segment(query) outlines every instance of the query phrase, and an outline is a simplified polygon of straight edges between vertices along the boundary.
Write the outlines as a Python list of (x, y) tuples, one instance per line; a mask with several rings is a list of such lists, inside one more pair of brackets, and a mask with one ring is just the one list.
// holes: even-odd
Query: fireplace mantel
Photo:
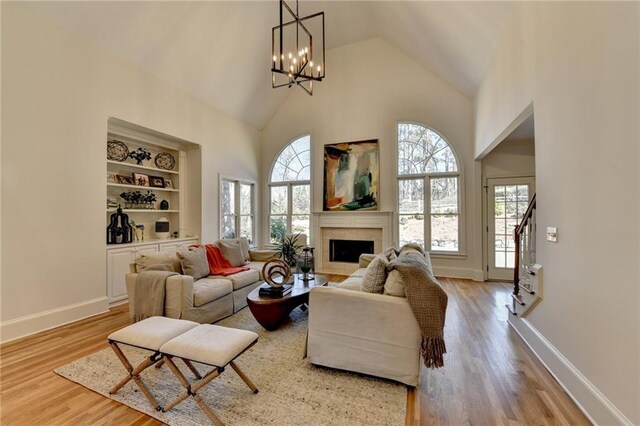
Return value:
[(376, 251), (382, 251), (384, 247), (391, 246), (393, 239), (392, 235), (393, 225), (393, 212), (389, 211), (365, 211), (361, 212), (320, 212), (312, 213), (311, 223), (313, 239), (312, 244), (315, 246), (317, 255), (316, 262), (316, 270), (329, 273), (349, 273), (356, 269), (358, 265), (348, 264), (342, 264), (338, 262), (327, 262), (325, 258), (328, 253), (328, 247), (324, 247), (327, 239), (323, 237), (323, 229), (328, 230), (332, 228), (358, 230), (380, 230), (382, 238), (376, 243)]

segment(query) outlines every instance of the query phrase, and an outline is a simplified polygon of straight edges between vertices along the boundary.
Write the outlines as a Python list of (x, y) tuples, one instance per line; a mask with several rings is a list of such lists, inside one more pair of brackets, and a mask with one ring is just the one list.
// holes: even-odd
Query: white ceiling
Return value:
[[(150, 2), (82, 2), (29, 2), (30, 7), (61, 25), (163, 79), (198, 97), (211, 105), (260, 129), (264, 127), (292, 89), (272, 89), (269, 65), (271, 54), (271, 27), (278, 24), (278, 7), (276, 1)], [(300, 1), (300, 14), (306, 15), (320, 11), (325, 11), (327, 49), (341, 46), (376, 36), (382, 37), (429, 69), (468, 97), (473, 97), (492, 57), (511, 7), (509, 2)]]

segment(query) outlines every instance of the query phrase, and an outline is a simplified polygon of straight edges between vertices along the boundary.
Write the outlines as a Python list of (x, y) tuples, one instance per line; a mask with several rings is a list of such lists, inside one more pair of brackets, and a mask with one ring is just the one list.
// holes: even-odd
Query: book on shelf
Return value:
[(276, 296), (282, 296), (286, 295), (290, 293), (293, 285), (286, 284), (281, 287), (272, 287), (268, 284), (262, 284), (259, 289), (259, 295)]

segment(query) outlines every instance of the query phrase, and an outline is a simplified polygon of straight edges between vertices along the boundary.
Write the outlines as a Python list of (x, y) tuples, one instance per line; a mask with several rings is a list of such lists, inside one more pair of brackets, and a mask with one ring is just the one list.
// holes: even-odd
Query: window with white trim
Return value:
[(221, 238), (232, 238), (243, 237), (247, 238), (249, 244), (253, 245), (255, 240), (254, 193), (254, 184), (249, 182), (225, 178), (221, 178), (220, 199), (220, 208), (221, 212), (220, 231)]
[(398, 144), (397, 148), (398, 168), (398, 224), (400, 244), (416, 243), (433, 252), (460, 253), (460, 170), (456, 156), (448, 142), (437, 132), (420, 124), (404, 122), (398, 124), (397, 131)]
[(304, 135), (295, 139), (283, 149), (273, 163), (269, 180), (269, 242), (278, 242), (287, 234), (303, 233), (309, 237), (310, 227), (311, 203), (311, 167), (310, 146), (311, 140), (310, 135)]

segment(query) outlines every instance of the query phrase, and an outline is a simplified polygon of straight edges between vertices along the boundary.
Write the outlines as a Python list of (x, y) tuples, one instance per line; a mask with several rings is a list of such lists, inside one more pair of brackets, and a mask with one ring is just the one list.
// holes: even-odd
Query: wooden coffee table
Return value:
[(270, 331), (276, 330), (283, 321), (296, 307), (308, 303), (310, 289), (317, 286), (326, 286), (328, 281), (326, 276), (315, 274), (313, 280), (305, 281), (302, 280), (302, 274), (294, 274), (294, 282), (290, 293), (283, 296), (265, 296), (259, 294), (259, 287), (253, 290), (247, 297), (248, 306), (256, 320), (266, 329)]

